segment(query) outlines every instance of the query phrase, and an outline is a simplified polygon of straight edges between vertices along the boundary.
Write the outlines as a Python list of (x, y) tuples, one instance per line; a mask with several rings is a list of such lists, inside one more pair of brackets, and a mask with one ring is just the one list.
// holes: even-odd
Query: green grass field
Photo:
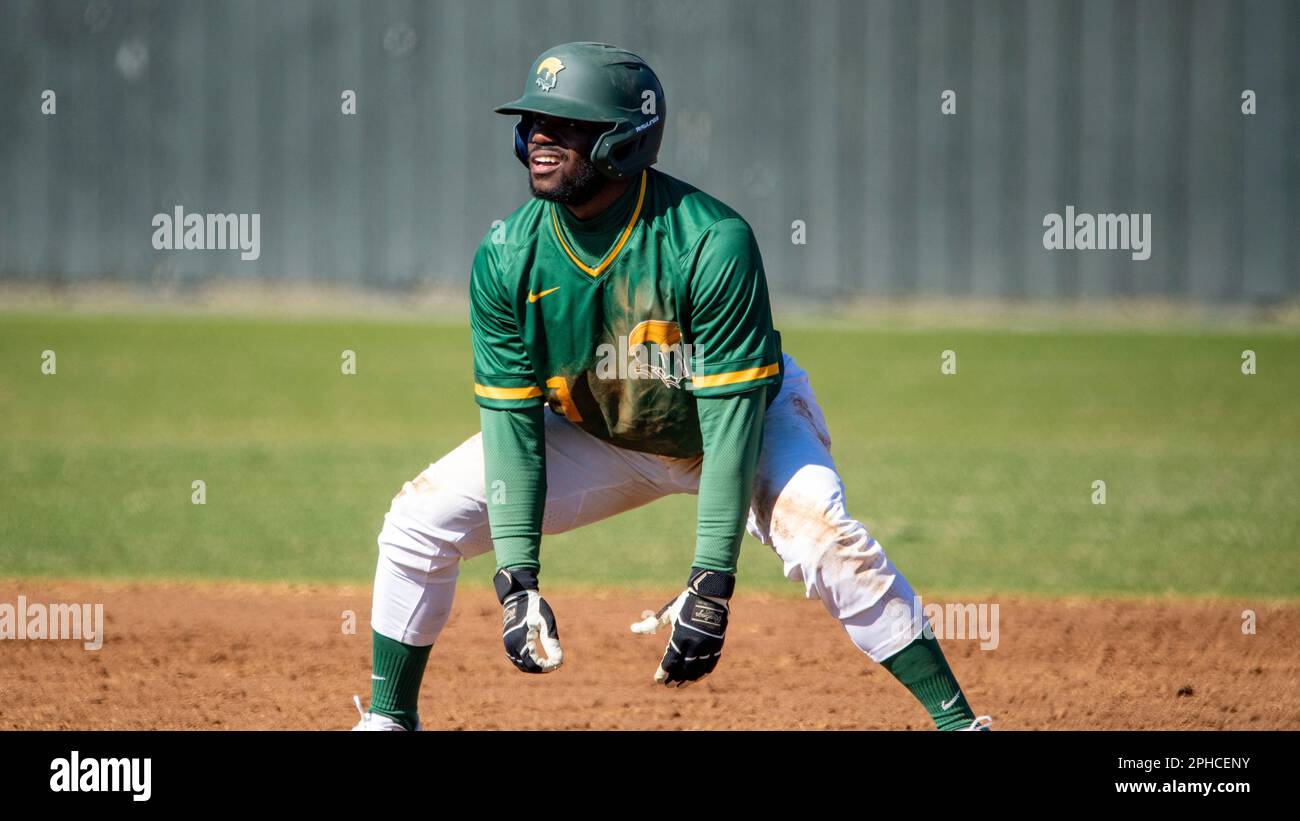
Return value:
[[(786, 347), (809, 371), (829, 422), (851, 505), (922, 592), (1111, 593), (1296, 597), (1300, 588), (1300, 337), (1281, 333), (874, 331), (843, 324), (782, 327)], [(466, 327), (401, 321), (266, 320), (191, 316), (67, 316), (23, 312), (0, 314), (0, 576), (191, 578), (369, 582), (382, 515), (400, 484), (476, 430)], [(542, 551), (546, 583), (676, 586), (682, 581), (693, 550), (694, 498), (672, 497), (583, 531), (546, 539)], [(744, 585), (799, 595), (767, 548), (747, 537), (741, 560)], [(466, 582), (487, 585), (491, 561), (480, 559), (466, 566)], [(1242, 375), (1240, 355), (1248, 347), (1258, 354), (1258, 375)], [(940, 375), (940, 351), (957, 351), (958, 374)], [(340, 374), (342, 350), (357, 351), (358, 374)], [(207, 504), (191, 505), (191, 481), (206, 481)], [(57, 374), (41, 374), (42, 350), (56, 352)], [(1107, 482), (1107, 504), (1091, 503), (1095, 479)]]

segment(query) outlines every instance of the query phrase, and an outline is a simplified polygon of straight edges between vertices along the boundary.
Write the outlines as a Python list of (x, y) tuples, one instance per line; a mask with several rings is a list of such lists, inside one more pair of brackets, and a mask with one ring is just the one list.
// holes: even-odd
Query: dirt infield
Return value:
[[(63, 583), (0, 581), (0, 603), (103, 602), (106, 634), (102, 649), (89, 651), (77, 640), (0, 640), (0, 728), (199, 728), (232, 729), (293, 728), (345, 729), (356, 721), (350, 695), (369, 691), (369, 588)], [(699, 686), (670, 691), (649, 684), (665, 637), (633, 637), (627, 626), (670, 594), (548, 593), (557, 613), (567, 655), (565, 667), (553, 676), (517, 674), (499, 650), (499, 608), (489, 591), (463, 590), (426, 673), (420, 711), (428, 729), (553, 728), (784, 728), (921, 729), (931, 726), (923, 712), (889, 675), (857, 652), (817, 602), (742, 594), (735, 603), (726, 654), (717, 673)], [(950, 659), (977, 711), (994, 715), (997, 728), (1300, 729), (1300, 604), (1156, 601), (1063, 601), (999, 598), (999, 647), (981, 652), (978, 639), (945, 641)], [(1257, 635), (1242, 635), (1242, 610), (1257, 612)], [(356, 614), (355, 634), (343, 630), (348, 609)]]

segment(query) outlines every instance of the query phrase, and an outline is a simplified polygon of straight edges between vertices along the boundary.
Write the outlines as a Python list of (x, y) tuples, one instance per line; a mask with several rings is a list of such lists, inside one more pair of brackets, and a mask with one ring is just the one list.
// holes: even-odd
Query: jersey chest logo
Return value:
[(597, 360), (594, 372), (598, 380), (624, 380), (657, 379), (669, 388), (680, 388), (682, 381), (691, 378), (690, 364), (692, 357), (700, 354), (699, 347), (683, 342), (679, 325), (675, 322), (663, 320), (646, 320), (637, 324), (628, 335), (618, 335), (616, 343), (601, 343), (596, 350)]
[(555, 286), (557, 287), (550, 288), (537, 293), (529, 292), (528, 297), (528, 303), (534, 303), (551, 293), (559, 290), (561, 286)]

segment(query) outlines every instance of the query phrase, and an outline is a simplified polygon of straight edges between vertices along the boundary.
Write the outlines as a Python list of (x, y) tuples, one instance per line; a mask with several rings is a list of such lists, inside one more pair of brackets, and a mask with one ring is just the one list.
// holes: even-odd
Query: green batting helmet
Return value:
[(536, 114), (609, 126), (595, 139), (589, 159), (604, 176), (615, 179), (628, 177), (656, 162), (663, 135), (665, 116), (664, 94), (659, 80), (649, 66), (638, 56), (620, 48), (598, 43), (581, 42), (559, 45), (544, 52), (531, 67), (522, 97), (495, 109), (497, 113), (522, 115), (514, 134), (515, 153), (522, 163), (528, 164), (527, 138)]

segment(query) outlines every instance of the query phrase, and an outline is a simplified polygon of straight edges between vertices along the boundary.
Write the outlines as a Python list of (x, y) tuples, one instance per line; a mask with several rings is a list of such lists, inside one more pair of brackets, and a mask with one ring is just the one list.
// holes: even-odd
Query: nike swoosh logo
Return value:
[(534, 303), (543, 297), (560, 289), (560, 285), (555, 287), (538, 293), (528, 293), (528, 299), (529, 303)]
[(941, 709), (945, 710), (951, 707), (960, 697), (960, 692), (949, 700), (945, 702), (941, 702)]
[(375, 681), (384, 681), (387, 679), (384, 677), (377, 676), (372, 674), (371, 679)]

